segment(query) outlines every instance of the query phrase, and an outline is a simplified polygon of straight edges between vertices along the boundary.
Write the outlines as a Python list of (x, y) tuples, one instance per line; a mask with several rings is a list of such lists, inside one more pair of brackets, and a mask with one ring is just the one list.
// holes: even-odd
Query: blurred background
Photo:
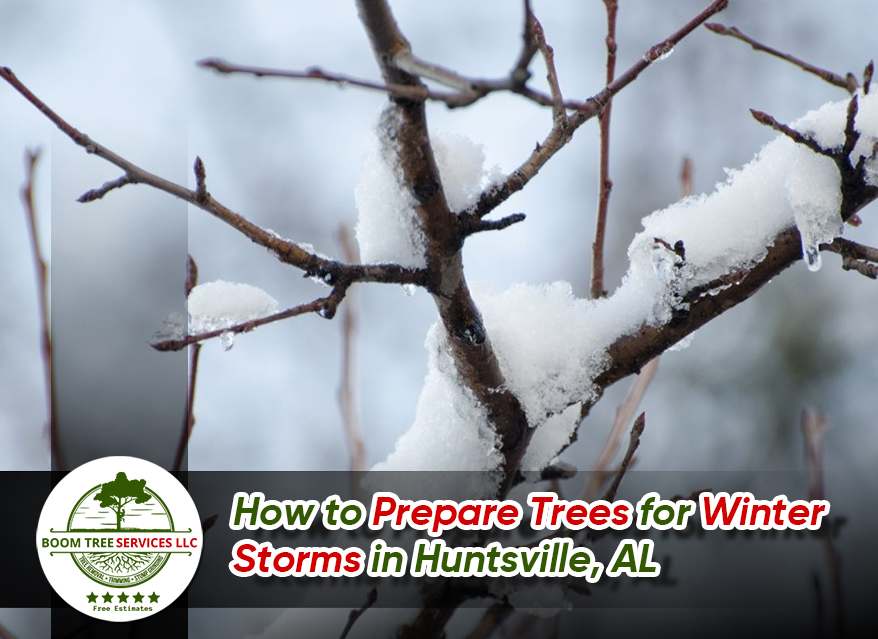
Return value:
[[(312, 66), (369, 78), (380, 77), (352, 3), (259, 2), (139, 3), (1, 0), (0, 60), (76, 127), (133, 161), (173, 180), (190, 182), (193, 156), (204, 158), (211, 194), (259, 224), (331, 255), (340, 255), (337, 227), (355, 224), (354, 186), (385, 96), (313, 82), (220, 76), (195, 66), (195, 60), (215, 55), (237, 63), (296, 69)], [(49, 463), (33, 265), (19, 196), (25, 146), (43, 147), (36, 183), (41, 232), (51, 257), (60, 403), (71, 414), (85, 404), (107, 407), (96, 426), (123, 443), (132, 420), (160, 424), (149, 444), (172, 459), (185, 389), (185, 356), (151, 352), (146, 343), (168, 313), (182, 309), (186, 249), (199, 263), (201, 281), (221, 279), (257, 284), (286, 307), (322, 295), (323, 290), (207, 214), (137, 185), (112, 193), (98, 204), (78, 205), (75, 197), (119, 172), (78, 149), (5, 84), (0, 89), (0, 265), (0, 469), (46, 469)], [(665, 355), (643, 405), (649, 421), (638, 455), (639, 469), (784, 469), (804, 466), (798, 416), (806, 405), (821, 409), (830, 418), (826, 462), (873, 484), (875, 454), (878, 290), (873, 281), (841, 270), (838, 258), (827, 254), (819, 274), (796, 264), (752, 299), (698, 331), (688, 349)], [(772, 134), (752, 120), (747, 108), (759, 108), (785, 122), (844, 94), (838, 89), (735, 41), (700, 29), (613, 100), (607, 287), (613, 289), (626, 269), (625, 251), (643, 216), (678, 199), (682, 158), (693, 158), (695, 192), (710, 192), (728, 168), (746, 163)], [(348, 461), (336, 396), (340, 373), (340, 323), (306, 315), (242, 335), (227, 353), (216, 340), (202, 350), (189, 469), (345, 469)], [(477, 235), (464, 249), (468, 277), (474, 288), (502, 289), (515, 282), (571, 281), (579, 294), (587, 294), (597, 193), (597, 120), (585, 125), (533, 182), (494, 213), (526, 212), (527, 221), (502, 232)], [(423, 338), (436, 313), (427, 294), (406, 295), (398, 286), (357, 286), (348, 301), (356, 312), (356, 392), (369, 465), (384, 458), (411, 421), (425, 369)], [(840, 73), (857, 72), (874, 56), (878, 6), (869, 0), (838, 3), (734, 1), (716, 20), (740, 28), (757, 39)], [(473, 76), (505, 76), (519, 51), (522, 18), (520, 2), (397, 2), (391, 4), (416, 54)], [(520, 163), (551, 127), (551, 112), (514, 96), (494, 95), (462, 111), (428, 104), (431, 130), (460, 133), (484, 145), (488, 163), (509, 171)], [(586, 98), (604, 85), (604, 3), (533, 1), (553, 48), (565, 97)], [(703, 8), (708, 2), (620, 0), (617, 74)], [(628, 380), (606, 393), (563, 458), (581, 468), (594, 464)], [(848, 238), (878, 244), (874, 203)], [(122, 324), (135, 339), (120, 343), (99, 338)], [(534, 86), (546, 87), (540, 58), (533, 63)], [(160, 390), (131, 391), (147, 376)], [(32, 622), (13, 615), (9, 627)]]

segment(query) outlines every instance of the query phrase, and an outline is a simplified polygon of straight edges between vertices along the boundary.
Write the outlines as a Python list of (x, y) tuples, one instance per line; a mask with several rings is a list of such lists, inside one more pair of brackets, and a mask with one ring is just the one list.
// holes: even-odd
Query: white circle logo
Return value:
[(85, 464), (67, 474), (51, 492), (42, 510), (37, 528), (36, 543), (41, 566), (50, 584), (63, 600), (82, 613), (101, 620), (123, 622), (148, 617), (171, 605), (185, 590), (195, 573), (201, 555), (202, 531), (197, 510), (189, 494), (179, 481), (163, 468), (139, 458), (117, 456), (98, 459)]

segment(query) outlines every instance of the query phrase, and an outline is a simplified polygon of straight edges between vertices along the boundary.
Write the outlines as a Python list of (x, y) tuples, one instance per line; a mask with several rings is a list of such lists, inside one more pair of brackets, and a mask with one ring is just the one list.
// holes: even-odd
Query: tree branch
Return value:
[[(176, 471), (181, 471), (183, 458), (187, 449), (195, 423), (194, 410), (194, 402), (201, 347), (201, 343), (195, 343), (190, 351), (189, 372), (186, 407), (180, 438), (178, 442), (172, 469)], [(187, 276), (185, 284), (185, 291), (187, 298), (198, 282), (198, 272), (197, 265), (191, 255), (187, 258)], [(197, 158), (196, 165), (196, 176), (199, 172), (198, 170), (199, 162)]]
[(815, 66), (789, 54), (763, 44), (742, 32), (736, 27), (730, 27), (717, 23), (709, 23), (704, 26), (716, 34), (735, 38), (750, 45), (754, 50), (763, 52), (790, 63), (799, 68), (818, 77), (831, 84), (852, 93), (856, 91), (858, 85), (855, 77), (849, 72), (845, 77), (828, 70)]
[[(165, 192), (200, 208), (234, 228), (254, 242), (274, 253), (281, 261), (305, 271), (306, 275), (319, 277), (331, 285), (337, 282), (381, 282), (385, 283), (425, 285), (425, 272), (401, 267), (393, 264), (355, 265), (341, 263), (312, 253), (293, 241), (284, 239), (260, 227), (213, 198), (204, 187), (203, 163), (199, 161), (195, 164), (201, 167), (201, 178), (197, 174), (198, 188), (194, 191), (151, 173), (145, 170), (98, 143), (71, 125), (44, 103), (23, 84), (8, 67), (0, 67), (0, 76), (41, 112), (75, 143), (85, 149), (87, 153), (94, 154), (122, 169), (130, 183), (144, 184)], [(104, 186), (94, 191), (100, 192)]]
[[(388, 108), (395, 111), (396, 117), (387, 119), (395, 129), (387, 136), (393, 143), (392, 152), (396, 154), (403, 184), (409, 189), (415, 203), (415, 209), (426, 238), (426, 260), (429, 286), (447, 336), (450, 353), (463, 383), (486, 409), (490, 423), (497, 435), (510, 478), (526, 448), (530, 430), (521, 403), (508, 389), (479, 311), (470, 295), (463, 268), (460, 239), (463, 227), (459, 218), (449, 208), (443, 191), (430, 140), (423, 103), (396, 99)], [(359, 13), (386, 83), (421, 86), (419, 78), (396, 64), (397, 60), (411, 60), (409, 43), (401, 33), (385, 0), (358, 0)]]
[[(341, 382), (338, 392), (338, 399), (346, 441), (350, 457), (350, 471), (365, 471), (365, 449), (357, 415), (355, 385), (354, 346), (356, 323), (350, 299), (343, 309), (341, 333), (342, 331), (342, 340)], [(342, 254), (348, 262), (355, 262), (358, 258), (355, 244), (347, 226), (341, 225), (338, 232), (338, 238), (342, 248)]]
[(645, 413), (641, 413), (634, 422), (631, 429), (628, 447), (619, 468), (611, 484), (605, 493), (602, 499), (606, 501), (611, 502), (615, 500), (620, 485), (625, 474), (632, 464), (636, 450), (639, 446), (641, 436), (645, 426)]
[(37, 282), (38, 306), (41, 340), (41, 353), (43, 362), (47, 417), (50, 448), (51, 464), (53, 469), (60, 469), (64, 467), (63, 457), (61, 452), (58, 428), (56, 394), (54, 375), (54, 362), (49, 305), (49, 281), (48, 266), (43, 252), (38, 229), (38, 216), (35, 203), (34, 189), (36, 168), (41, 154), (39, 149), (25, 151), (25, 181), (21, 189), (21, 197), (26, 217), (34, 266)]
[[(599, 116), (600, 132), (599, 194), (595, 233), (592, 249), (592, 275), (590, 291), (592, 299), (606, 296), (604, 281), (604, 248), (608, 205), (613, 184), (609, 176), (610, 124), (612, 100), (608, 99), (607, 104)], [(607, 19), (607, 33), (605, 41), (607, 50), (606, 63), (606, 86), (611, 85), (615, 77), (616, 52), (617, 48), (616, 35), (616, 26), (618, 6), (617, 0), (604, 0)]]
[(486, 189), (475, 203), (462, 212), (461, 215), (483, 217), (525, 186), (558, 151), (568, 143), (576, 129), (601, 112), (609, 100), (632, 82), (656, 60), (669, 51), (700, 25), (727, 6), (729, 0), (716, 0), (699, 14), (670, 36), (653, 46), (635, 63), (606, 87), (585, 101), (576, 105), (577, 111), (568, 118), (566, 127), (554, 126), (546, 137), (520, 166), (509, 174), (506, 179)]
[(154, 349), (160, 351), (175, 351), (180, 350), (190, 345), (227, 334), (237, 334), (249, 332), (260, 326), (304, 314), (315, 313), (327, 319), (334, 317), (337, 307), (344, 298), (350, 283), (345, 282), (337, 284), (329, 295), (309, 302), (285, 309), (276, 313), (259, 318), (237, 323), (226, 327), (200, 333), (188, 335), (182, 338), (157, 341), (150, 344)]

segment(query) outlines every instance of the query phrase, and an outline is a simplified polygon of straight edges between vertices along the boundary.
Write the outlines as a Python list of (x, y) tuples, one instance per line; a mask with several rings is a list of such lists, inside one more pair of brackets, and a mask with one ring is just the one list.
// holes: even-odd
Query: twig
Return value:
[[(604, 250), (608, 205), (613, 184), (609, 176), (610, 129), (612, 99), (608, 99), (606, 105), (599, 116), (600, 132), (599, 191), (595, 233), (592, 249), (592, 263), (591, 298), (598, 298), (606, 295), (604, 283)], [(604, 0), (607, 20), (606, 50), (606, 79), (605, 83), (608, 87), (615, 78), (615, 69), (617, 44), (616, 40), (617, 0)]]
[(729, 0), (715, 0), (699, 14), (667, 38), (653, 46), (636, 62), (610, 84), (587, 100), (577, 105), (577, 110), (568, 119), (566, 127), (553, 127), (548, 135), (519, 167), (511, 172), (504, 180), (486, 189), (475, 203), (460, 213), (461, 215), (483, 217), (525, 186), (557, 152), (567, 144), (575, 130), (601, 112), (609, 99), (613, 97), (632, 82), (659, 57), (674, 47), (688, 35), (712, 16), (721, 11), (727, 6)]
[(625, 474), (631, 465), (636, 451), (639, 446), (641, 436), (645, 426), (645, 413), (641, 413), (632, 425), (628, 447), (618, 470), (611, 484), (603, 496), (603, 500), (611, 502), (615, 499), (618, 489)]
[(561, 91), (554, 60), (554, 50), (546, 41), (544, 30), (538, 19), (532, 15), (531, 17), (533, 37), (546, 65), (547, 73), (547, 80), (550, 87), (552, 99), (553, 119), (556, 127), (566, 128), (567, 124), (567, 118), (563, 95)]
[(816, 153), (829, 157), (834, 157), (832, 153), (828, 150), (823, 148), (816, 140), (778, 121), (770, 115), (764, 112), (754, 109), (750, 109), (751, 114), (759, 123), (769, 127), (785, 135), (797, 143), (807, 147)]
[(622, 434), (635, 415), (645, 393), (656, 373), (659, 363), (659, 358), (655, 358), (647, 363), (635, 378), (623, 402), (617, 407), (614, 421), (609, 433), (605, 444), (595, 464), (595, 468), (590, 475), (584, 494), (586, 499), (594, 498), (603, 482), (608, 469), (620, 446)]
[(61, 453), (58, 427), (56, 393), (54, 374), (54, 362), (49, 309), (49, 295), (48, 266), (43, 252), (38, 229), (38, 216), (35, 204), (34, 188), (36, 167), (42, 152), (38, 149), (25, 151), (25, 181), (21, 189), (21, 196), (26, 216), (33, 260), (37, 282), (38, 306), (41, 336), (41, 350), (44, 372), (48, 428), (53, 469), (60, 469), (64, 467), (63, 457)]
[(864, 70), (863, 77), (863, 90), (864, 94), (868, 95), (869, 93), (874, 72), (874, 61), (870, 61), (866, 66)]
[(505, 229), (514, 224), (524, 221), (527, 216), (523, 213), (515, 213), (496, 220), (488, 220), (473, 218), (465, 218), (461, 220), (461, 232), (464, 237), (480, 232), (501, 230)]
[(742, 32), (736, 27), (730, 27), (717, 23), (709, 23), (704, 26), (717, 34), (735, 38), (748, 44), (756, 51), (761, 51), (790, 63), (803, 70), (816, 76), (833, 85), (854, 93), (857, 87), (856, 79), (850, 74), (845, 77), (838, 74), (811, 64), (793, 56), (763, 44)]
[(496, 602), (486, 609), (475, 628), (466, 636), (466, 639), (487, 639), (495, 633), (514, 610), (513, 606), (508, 601), (505, 600)]
[(288, 70), (257, 66), (241, 65), (231, 63), (219, 58), (207, 58), (197, 62), (198, 66), (216, 71), (222, 74), (240, 74), (249, 75), (259, 78), (277, 78), (315, 80), (323, 81), (336, 84), (341, 87), (352, 86), (387, 93), (394, 97), (419, 101), (432, 100), (455, 103), (459, 98), (459, 93), (442, 92), (434, 91), (427, 88), (400, 84), (386, 84), (381, 82), (362, 79), (347, 75), (323, 70), (319, 67), (310, 67), (304, 71)]
[(530, 77), (529, 66), (537, 52), (537, 47), (535, 43), (533, 31), (533, 14), (530, 0), (523, 0), (523, 12), (522, 45), (521, 51), (513, 68), (510, 74), (510, 79), (522, 88)]
[[(809, 496), (811, 500), (826, 499), (823, 468), (823, 444), (827, 426), (825, 415), (811, 409), (802, 410), (801, 427), (805, 443), (805, 453), (809, 479)], [(834, 615), (837, 636), (841, 637), (845, 635), (844, 595), (842, 585), (841, 558), (833, 542), (831, 531), (824, 531), (823, 543), (833, 600)]]
[(96, 189), (88, 190), (76, 200), (81, 203), (86, 203), (100, 199), (110, 191), (134, 183), (134, 179), (130, 176), (126, 174), (114, 180), (109, 181)]
[[(190, 353), (189, 372), (186, 407), (181, 434), (175, 454), (173, 469), (177, 471), (181, 470), (183, 458), (189, 443), (195, 423), (194, 408), (194, 401), (201, 347), (200, 342), (192, 345)], [(185, 284), (185, 291), (187, 298), (198, 281), (198, 271), (196, 261), (189, 255), (187, 261), (187, 276)], [(198, 173), (197, 168), (200, 159), (196, 160), (196, 174)]]
[(349, 287), (349, 283), (340, 283), (334, 287), (330, 295), (306, 303), (291, 307), (270, 315), (255, 319), (249, 320), (217, 329), (200, 333), (188, 335), (183, 338), (163, 340), (151, 343), (152, 348), (159, 351), (176, 351), (191, 345), (229, 333), (234, 334), (246, 333), (260, 326), (292, 317), (310, 313), (316, 313), (327, 319), (334, 317), (337, 308), (343, 299)]
[[(350, 457), (350, 471), (360, 471), (365, 469), (365, 449), (358, 418), (355, 397), (355, 382), (354, 343), (356, 324), (351, 300), (344, 307), (342, 317), (342, 347), (341, 380), (338, 397), (344, 431)], [(338, 232), (338, 238), (344, 258), (349, 262), (357, 262), (357, 252), (349, 228), (345, 225), (341, 225)]]
[(201, 187), (194, 191), (151, 173), (145, 170), (98, 143), (71, 125), (50, 108), (24, 85), (8, 67), (0, 67), (0, 76), (50, 120), (75, 143), (90, 153), (98, 156), (123, 170), (132, 183), (148, 185), (199, 207), (237, 230), (254, 242), (274, 253), (281, 261), (303, 270), (307, 275), (319, 277), (331, 285), (337, 282), (349, 284), (354, 281), (425, 285), (427, 280), (425, 270), (409, 269), (393, 264), (358, 265), (341, 263), (318, 255), (289, 240), (284, 239), (260, 227), (216, 200)]
[(842, 258), (842, 269), (847, 270), (854, 270), (871, 279), (878, 279), (878, 249), (841, 238), (836, 238), (832, 243), (821, 245), (821, 249), (839, 254)]
[(356, 622), (376, 601), (378, 595), (377, 588), (373, 587), (368, 593), (365, 603), (358, 609), (350, 610), (347, 622), (340, 635), (340, 639), (345, 639)]

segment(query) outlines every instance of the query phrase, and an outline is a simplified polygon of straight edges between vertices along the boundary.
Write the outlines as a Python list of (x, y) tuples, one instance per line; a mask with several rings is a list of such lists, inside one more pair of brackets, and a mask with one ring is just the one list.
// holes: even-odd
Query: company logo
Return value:
[(155, 614), (175, 601), (191, 581), (200, 560), (202, 532), (197, 510), (186, 489), (169, 473), (155, 464), (133, 457), (107, 457), (84, 464), (64, 477), (50, 494), (43, 508), (37, 528), (37, 549), (42, 568), (49, 582), (62, 599), (84, 614), (107, 621), (131, 621)]

